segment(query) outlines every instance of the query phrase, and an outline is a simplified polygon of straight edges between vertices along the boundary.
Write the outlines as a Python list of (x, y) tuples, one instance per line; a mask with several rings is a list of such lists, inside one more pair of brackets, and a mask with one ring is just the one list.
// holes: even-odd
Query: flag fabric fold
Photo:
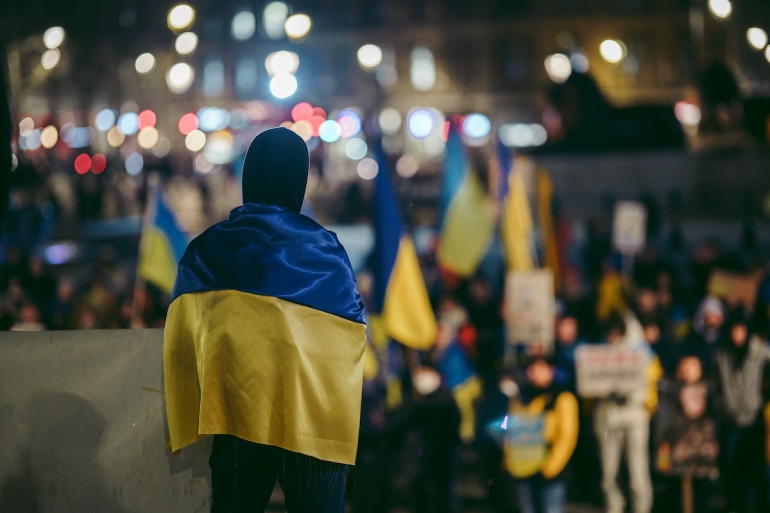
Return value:
[(372, 257), (372, 266), (375, 275), (374, 286), (374, 312), (380, 315), (388, 336), (408, 347), (416, 349), (427, 349), (435, 343), (437, 331), (437, 325), (420, 267), (416, 251), (411, 237), (406, 233), (389, 177), (387, 163), (381, 149), (378, 153), (379, 172), (376, 178), (374, 201), (375, 239), (375, 248)]
[(177, 275), (177, 265), (184, 253), (189, 241), (187, 235), (180, 227), (172, 211), (165, 202), (162, 191), (158, 188), (150, 197), (148, 216), (143, 229), (140, 245), (138, 272), (140, 277), (170, 295)]
[(272, 445), (327, 461), (354, 464), (357, 449), (366, 334), (363, 307), (349, 260), (336, 236), (305, 216), (284, 207), (249, 204), (233, 209), (228, 220), (213, 226), (191, 242), (181, 261), (166, 322), (164, 356), (165, 381), (171, 446), (174, 451), (210, 434), (229, 434), (256, 443)]
[(535, 268), (532, 243), (533, 225), (527, 194), (521, 172), (514, 171), (509, 174), (508, 194), (503, 207), (503, 216), (501, 224), (503, 242), (508, 268), (514, 271), (528, 271)]

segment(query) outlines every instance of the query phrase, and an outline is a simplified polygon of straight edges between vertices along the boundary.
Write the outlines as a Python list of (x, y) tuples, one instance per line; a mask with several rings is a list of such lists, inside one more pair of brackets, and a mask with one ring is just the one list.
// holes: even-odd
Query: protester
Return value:
[[(507, 434), (504, 447), (506, 469), (515, 482), (520, 513), (563, 513), (567, 495), (567, 465), (575, 449), (578, 435), (578, 404), (574, 395), (553, 383), (555, 370), (551, 363), (542, 358), (536, 358), (526, 367), (526, 382), (520, 387), (520, 391), (509, 407), (507, 421)], [(534, 429), (525, 423), (534, 423)]]
[(647, 380), (647, 387), (626, 395), (612, 395), (597, 401), (595, 412), (595, 431), (600, 447), (602, 472), (602, 487), (605, 498), (605, 506), (608, 513), (623, 513), (626, 501), (618, 484), (618, 475), (624, 454), (628, 469), (633, 509), (634, 513), (650, 513), (653, 501), (648, 452), (650, 416), (657, 406), (657, 382), (661, 375), (660, 364), (643, 338), (632, 335), (623, 318), (618, 315), (611, 315), (606, 326), (605, 337), (606, 343), (626, 347), (630, 350), (644, 351), (648, 361)]
[(750, 510), (749, 496), (753, 499), (757, 511), (766, 511), (767, 504), (764, 456), (765, 433), (762, 411), (770, 396), (770, 364), (767, 344), (752, 333), (748, 319), (742, 310), (737, 310), (731, 316), (726, 325), (727, 342), (715, 351), (714, 358), (716, 392), (720, 398), (722, 427), (721, 442), (723, 465), (722, 472), (724, 476), (728, 500), (731, 511), (742, 513)]
[(726, 309), (723, 302), (714, 296), (708, 296), (700, 303), (694, 317), (692, 333), (685, 341), (682, 350), (688, 354), (693, 354), (699, 357), (705, 373), (710, 372), (714, 351), (720, 344), (723, 334), (723, 326), (725, 321)]

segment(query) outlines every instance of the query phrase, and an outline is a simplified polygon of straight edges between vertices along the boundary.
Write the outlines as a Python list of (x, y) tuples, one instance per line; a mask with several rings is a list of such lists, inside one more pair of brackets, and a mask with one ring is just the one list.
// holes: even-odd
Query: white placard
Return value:
[(534, 270), (525, 272), (513, 271), (508, 274), (506, 282), (506, 309), (505, 314), (507, 327), (508, 343), (515, 344), (540, 345), (549, 347), (553, 344), (554, 334), (554, 322), (555, 308), (553, 276), (551, 270)]
[(643, 350), (632, 350), (626, 347), (609, 345), (582, 345), (576, 349), (576, 383), (578, 394), (584, 397), (605, 397), (613, 393), (623, 396), (636, 391), (646, 386), (646, 378), (647, 356)]
[(613, 247), (621, 253), (625, 255), (634, 255), (639, 253), (644, 249), (646, 240), (647, 210), (644, 204), (639, 202), (627, 201), (622, 201), (617, 203), (614, 210), (612, 240)]

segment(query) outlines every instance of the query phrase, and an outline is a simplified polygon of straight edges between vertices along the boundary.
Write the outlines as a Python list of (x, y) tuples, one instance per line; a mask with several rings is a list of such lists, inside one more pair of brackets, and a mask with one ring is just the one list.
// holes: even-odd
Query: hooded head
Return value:
[(244, 203), (255, 203), (280, 206), (299, 212), (302, 206), (308, 177), (309, 159), (308, 148), (301, 137), (287, 128), (279, 127), (264, 131), (253, 140), (246, 155), (243, 169), (242, 192)]

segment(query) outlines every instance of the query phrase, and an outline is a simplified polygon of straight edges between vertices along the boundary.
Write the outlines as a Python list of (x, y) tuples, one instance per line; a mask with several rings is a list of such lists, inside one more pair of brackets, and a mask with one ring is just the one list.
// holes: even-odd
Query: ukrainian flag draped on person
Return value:
[[(366, 330), (362, 304), (348, 256), (335, 235), (300, 213), (307, 177), (307, 147), (297, 135), (281, 127), (256, 137), (245, 159), (266, 161), (262, 168), (244, 170), (244, 205), (233, 210), (227, 220), (211, 227), (191, 242), (180, 263), (165, 328), (164, 363), (169, 430), (172, 450), (177, 450), (209, 434), (229, 434), (254, 443), (271, 445), (331, 462), (354, 464), (359, 430)], [(304, 175), (294, 177), (282, 163), (292, 155), (286, 152), (295, 152), (298, 161), (290, 167), (304, 170)]]

